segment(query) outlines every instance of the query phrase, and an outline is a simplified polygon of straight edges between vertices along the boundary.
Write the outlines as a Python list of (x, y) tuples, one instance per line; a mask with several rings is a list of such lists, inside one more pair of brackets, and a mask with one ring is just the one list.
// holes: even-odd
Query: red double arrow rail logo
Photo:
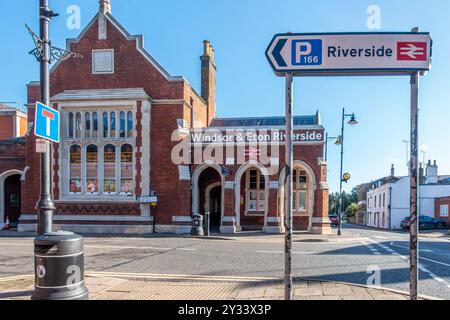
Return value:
[(397, 42), (397, 60), (402, 61), (426, 61), (428, 57), (427, 54), (427, 42)]

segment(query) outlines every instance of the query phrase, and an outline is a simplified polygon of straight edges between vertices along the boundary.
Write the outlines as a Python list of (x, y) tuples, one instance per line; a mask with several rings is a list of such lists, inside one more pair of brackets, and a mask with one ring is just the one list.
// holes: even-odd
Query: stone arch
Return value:
[(221, 193), (221, 220), (223, 223), (224, 211), (224, 188), (225, 178), (222, 173), (222, 169), (219, 165), (209, 159), (195, 169), (192, 176), (192, 191), (193, 189), (192, 196), (192, 214), (199, 213), (200, 211), (200, 202), (199, 181), (200, 177), (203, 171), (208, 168), (212, 168), (216, 170), (219, 175), (221, 180), (220, 183), (222, 187)]
[(17, 175), (21, 175), (22, 178), (24, 173), (25, 172), (16, 169), (12, 169), (4, 172), (0, 175), (0, 230), (3, 226), (3, 221), (5, 217), (5, 197), (4, 199), (5, 191), (5, 183), (6, 179), (12, 176)]
[(235, 186), (235, 206), (236, 226), (239, 231), (241, 228), (240, 202), (241, 180), (243, 175), (248, 169), (252, 168), (256, 168), (261, 171), (264, 176), (265, 180), (265, 207), (264, 224), (264, 228), (267, 224), (268, 208), (269, 192), (270, 176), (268, 171), (266, 167), (265, 167), (260, 163), (256, 161), (249, 161), (238, 167), (240, 168), (236, 171), (234, 184)]
[[(309, 192), (308, 199), (309, 206), (308, 207), (308, 215), (313, 215), (315, 202), (315, 192), (317, 188), (316, 176), (314, 172), (310, 166), (306, 162), (299, 160), (294, 160), (293, 168), (301, 168), (306, 171), (310, 179), (308, 187)], [(284, 192), (285, 170), (284, 166), (280, 173), (279, 179), (278, 198), (279, 210), (279, 214), (285, 216), (285, 209)], [(309, 229), (311, 228), (312, 222), (311, 218), (309, 224)]]

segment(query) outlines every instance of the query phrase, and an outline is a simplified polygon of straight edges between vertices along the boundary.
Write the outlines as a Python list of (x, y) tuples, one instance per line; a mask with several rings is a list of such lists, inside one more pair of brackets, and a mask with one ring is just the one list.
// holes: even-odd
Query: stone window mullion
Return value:
[(86, 145), (82, 145), (81, 148), (81, 192), (84, 196), (86, 193), (86, 167), (87, 169), (86, 162)]
[(119, 144), (117, 145), (116, 146), (116, 152), (115, 156), (116, 158), (115, 166), (116, 170), (115, 174), (116, 184), (116, 194), (120, 194), (121, 190), (121, 149), (121, 145)]
[(111, 111), (109, 111), (108, 114), (108, 133), (106, 134), (108, 137), (109, 140), (111, 137)]
[[(80, 137), (81, 139), (85, 139), (86, 138), (85, 133), (85, 113), (82, 109), (81, 114), (81, 118), (80, 129), (81, 133)], [(84, 146), (83, 147), (84, 149)]]
[(104, 146), (106, 146), (102, 143), (99, 143), (98, 146), (98, 152), (99, 166), (98, 175), (99, 183), (98, 181), (99, 187), (98, 185), (99, 194), (102, 195), (104, 194)]

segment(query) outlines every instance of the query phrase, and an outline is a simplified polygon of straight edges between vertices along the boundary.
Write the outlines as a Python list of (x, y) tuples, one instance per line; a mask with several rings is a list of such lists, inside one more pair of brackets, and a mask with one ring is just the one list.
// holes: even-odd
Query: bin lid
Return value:
[(79, 253), (83, 251), (83, 237), (70, 232), (59, 231), (57, 232), (52, 232), (39, 236), (34, 239), (35, 247), (35, 253), (49, 255), (66, 255)]

